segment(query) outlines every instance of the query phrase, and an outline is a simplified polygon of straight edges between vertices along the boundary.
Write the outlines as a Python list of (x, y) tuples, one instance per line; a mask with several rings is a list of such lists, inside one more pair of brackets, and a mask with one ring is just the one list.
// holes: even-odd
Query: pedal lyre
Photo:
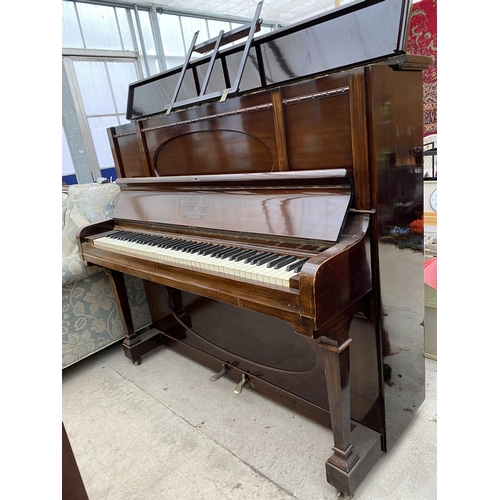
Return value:
[(242, 390), (243, 386), (245, 386), (248, 382), (249, 381), (246, 375), (247, 374), (242, 374), (242, 378), (241, 380), (235, 388), (234, 391), (235, 394), (240, 394)]
[(222, 365), (222, 370), (210, 378), (211, 381), (216, 381), (218, 380), (228, 373), (228, 370), (225, 364)]

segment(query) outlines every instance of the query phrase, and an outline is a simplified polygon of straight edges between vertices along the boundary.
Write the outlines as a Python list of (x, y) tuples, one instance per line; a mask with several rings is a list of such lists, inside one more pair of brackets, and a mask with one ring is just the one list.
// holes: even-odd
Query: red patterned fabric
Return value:
[(413, 4), (410, 19), (410, 25), (407, 50), (407, 54), (430, 56), (433, 60), (432, 64), (423, 74), (424, 96), (424, 136), (437, 133), (437, 0), (423, 0)]
[(428, 285), (437, 290), (437, 258), (433, 258), (424, 262), (424, 283)]

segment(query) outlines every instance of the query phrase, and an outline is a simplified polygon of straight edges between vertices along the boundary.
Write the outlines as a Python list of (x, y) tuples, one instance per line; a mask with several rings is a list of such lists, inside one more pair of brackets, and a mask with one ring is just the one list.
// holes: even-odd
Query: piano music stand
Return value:
[[(222, 30), (219, 32), (218, 36), (203, 43), (195, 46), (199, 31), (195, 32), (170, 103), (165, 109), (167, 115), (178, 108), (210, 101), (220, 98), (224, 102), (226, 98), (235, 94), (239, 91), (243, 73), (249, 53), (250, 48), (255, 32), (260, 30), (262, 21), (259, 17), (261, 10), (263, 1), (259, 1), (252, 22), (244, 26), (230, 31), (226, 33)], [(208, 85), (218, 53), (219, 47), (234, 41), (247, 35), (247, 40), (241, 58), (240, 65), (232, 84), (226, 67), (224, 73), (227, 87), (226, 89), (206, 94)], [(195, 78), (195, 83), (198, 92), (198, 96), (180, 101), (176, 101), (192, 56), (193, 52), (206, 52), (210, 50), (213, 50), (202, 87), (198, 89), (199, 84)]]

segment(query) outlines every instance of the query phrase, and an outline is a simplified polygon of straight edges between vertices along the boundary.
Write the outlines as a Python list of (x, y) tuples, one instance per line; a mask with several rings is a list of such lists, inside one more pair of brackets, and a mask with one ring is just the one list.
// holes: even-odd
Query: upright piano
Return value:
[[(112, 219), (82, 228), (77, 237), (82, 261), (107, 268), (127, 332), (123, 344), (124, 354), (135, 363), (160, 345), (176, 350), (213, 369), (213, 381), (225, 375), (235, 380), (237, 393), (247, 386), (333, 429), (333, 452), (326, 462), (326, 480), (350, 497), (379, 457), (391, 449), (426, 396), (423, 348), (423, 235), (418, 230), (423, 211), (423, 106), (422, 73), (430, 60), (405, 53), (410, 0), (356, 1), (311, 19), (256, 37), (261, 23), (259, 3), (254, 20), (238, 32), (221, 33), (214, 39), (197, 44), (195, 35), (184, 65), (129, 85), (127, 116), (131, 122), (108, 130), (122, 194)], [(134, 331), (124, 283), (124, 273), (143, 278), (153, 323), (150, 330)], [(247, 41), (226, 46), (242, 33)]]

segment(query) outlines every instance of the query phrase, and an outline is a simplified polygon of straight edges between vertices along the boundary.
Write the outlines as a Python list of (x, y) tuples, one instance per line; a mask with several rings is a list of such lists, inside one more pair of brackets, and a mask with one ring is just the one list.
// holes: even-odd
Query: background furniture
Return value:
[[(121, 193), (120, 188), (115, 184), (84, 184), (70, 186), (66, 193), (62, 192), (62, 368), (65, 368), (123, 338), (125, 334), (124, 328), (109, 279), (104, 269), (98, 266), (87, 267), (80, 259), (76, 242), (76, 233), (79, 227), (111, 218)], [(125, 280), (131, 310), (134, 329), (139, 330), (150, 324), (151, 319), (142, 281), (141, 279), (126, 275)]]
[(62, 500), (88, 500), (88, 496), (76, 460), (63, 423), (62, 426)]
[(425, 316), (425, 331), (424, 354), (427, 357), (431, 359), (437, 360), (437, 257), (424, 261), (424, 294)]

